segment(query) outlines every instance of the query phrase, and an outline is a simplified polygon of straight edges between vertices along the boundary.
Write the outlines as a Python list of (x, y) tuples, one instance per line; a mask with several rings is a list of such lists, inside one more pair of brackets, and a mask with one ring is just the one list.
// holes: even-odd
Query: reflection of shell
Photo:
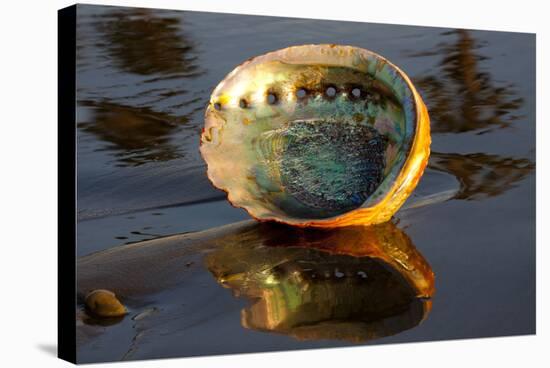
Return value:
[(434, 275), (429, 264), (413, 245), (411, 239), (390, 221), (380, 225), (341, 227), (337, 229), (303, 229), (275, 224), (259, 224), (217, 239), (218, 247), (205, 257), (206, 266), (220, 284), (233, 290), (234, 295), (247, 297), (253, 303), (241, 311), (241, 322), (244, 328), (281, 333), (305, 340), (333, 339), (361, 342), (395, 334), (414, 327), (427, 318), (432, 306), (431, 297), (435, 294)]
[(379, 223), (388, 220), (412, 192), (424, 170), (429, 154), (429, 118), (423, 102), (406, 75), (382, 57), (367, 50), (347, 46), (325, 45), (308, 45), (287, 48), (251, 59), (232, 71), (214, 90), (205, 117), (205, 127), (201, 137), (201, 153), (208, 165), (208, 176), (215, 186), (226, 191), (232, 204), (244, 208), (258, 220), (275, 220), (300, 226), (336, 226)]

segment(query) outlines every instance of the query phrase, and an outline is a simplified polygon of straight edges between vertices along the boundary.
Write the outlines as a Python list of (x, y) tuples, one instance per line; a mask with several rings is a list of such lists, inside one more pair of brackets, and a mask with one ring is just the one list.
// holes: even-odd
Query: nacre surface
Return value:
[(229, 201), (234, 205), (246, 209), (250, 215), (259, 220), (272, 220), (300, 226), (342, 226), (385, 222), (399, 209), (419, 181), (428, 160), (430, 139), (428, 114), (424, 103), (407, 76), (398, 68), (382, 57), (368, 50), (349, 46), (327, 45), (306, 45), (290, 47), (250, 59), (232, 71), (215, 88), (205, 115), (205, 124), (201, 137), (201, 153), (208, 166), (208, 177), (215, 186), (227, 192)]

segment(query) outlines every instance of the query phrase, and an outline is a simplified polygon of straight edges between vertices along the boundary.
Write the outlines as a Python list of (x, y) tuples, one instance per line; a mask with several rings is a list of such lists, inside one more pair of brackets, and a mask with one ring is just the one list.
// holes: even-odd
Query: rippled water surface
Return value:
[[(431, 265), (436, 277), (432, 311), (418, 327), (370, 342), (400, 342), (524, 334), (535, 333), (535, 36), (525, 34), (328, 21), (79, 5), (77, 36), (78, 157), (78, 256), (129, 243), (174, 234), (202, 230), (246, 219), (246, 213), (227, 204), (223, 193), (212, 188), (205, 176), (205, 166), (197, 150), (203, 113), (212, 89), (234, 67), (250, 57), (295, 44), (322, 43), (348, 44), (374, 50), (398, 65), (413, 79), (428, 107), (432, 123), (432, 152), (428, 169), (415, 194), (393, 221)], [(114, 326), (102, 327), (102, 336), (79, 346), (79, 361), (134, 359), (156, 357), (349, 345), (340, 339), (300, 340), (289, 336), (246, 329), (240, 323), (240, 310), (245, 303), (217, 284), (208, 270), (196, 264), (195, 283), (179, 292), (180, 300), (167, 292), (157, 295), (155, 308), (166, 311), (167, 320), (182, 321), (179, 329), (150, 328), (151, 334), (138, 345), (131, 345), (139, 331), (130, 316)], [(174, 312), (174, 299), (187, 305), (185, 311)], [(151, 321), (161, 327), (164, 320), (160, 317)]]

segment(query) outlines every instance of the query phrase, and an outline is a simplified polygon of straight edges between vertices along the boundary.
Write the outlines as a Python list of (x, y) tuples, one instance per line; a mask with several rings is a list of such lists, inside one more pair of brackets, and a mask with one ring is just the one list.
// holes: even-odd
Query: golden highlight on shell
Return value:
[(419, 182), (428, 161), (431, 138), (428, 112), (419, 94), (406, 74), (382, 56), (363, 48), (335, 45), (305, 45), (290, 47), (252, 58), (230, 72), (214, 90), (205, 114), (205, 123), (201, 138), (200, 152), (207, 164), (207, 174), (213, 185), (227, 193), (228, 199), (234, 206), (243, 208), (254, 218), (261, 221), (271, 220), (298, 226), (329, 227), (376, 224), (387, 221), (400, 208)]

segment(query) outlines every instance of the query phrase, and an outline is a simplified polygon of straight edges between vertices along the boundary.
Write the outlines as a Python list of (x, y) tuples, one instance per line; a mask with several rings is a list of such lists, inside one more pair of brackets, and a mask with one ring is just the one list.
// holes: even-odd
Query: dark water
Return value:
[[(535, 333), (535, 35), (526, 34), (218, 14), (88, 6), (79, 5), (77, 37), (78, 155), (78, 256), (127, 243), (166, 235), (207, 229), (245, 219), (247, 214), (226, 204), (223, 194), (209, 185), (198, 149), (203, 112), (213, 87), (234, 67), (250, 57), (295, 44), (320, 43), (348, 44), (370, 49), (390, 59), (412, 78), (428, 106), (432, 123), (432, 153), (427, 171), (408, 207), (434, 194), (439, 201), (398, 212), (394, 221), (430, 264), (437, 279), (432, 311), (419, 326), (369, 343), (386, 343), (525, 334)], [(135, 359), (154, 357), (349, 345), (341, 340), (300, 341), (286, 335), (254, 331), (240, 326), (240, 310), (247, 301), (232, 296), (204, 268), (193, 274), (192, 298), (180, 312), (186, 323), (175, 329), (157, 329), (128, 355), (132, 339), (138, 332), (131, 318), (106, 328), (102, 336), (79, 347), (80, 361)], [(172, 310), (181, 297), (167, 294), (155, 297), (164, 310)]]

